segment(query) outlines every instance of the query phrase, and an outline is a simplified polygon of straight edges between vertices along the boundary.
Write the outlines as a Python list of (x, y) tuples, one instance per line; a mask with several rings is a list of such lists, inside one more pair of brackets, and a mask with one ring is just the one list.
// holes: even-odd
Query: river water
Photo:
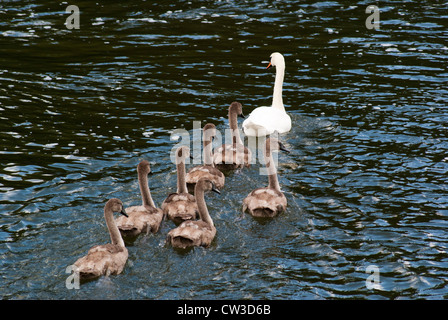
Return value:
[[(380, 28), (366, 28), (368, 1), (180, 1), (175, 3), (144, 1), (93, 1), (59, 2), (43, 0), (37, 2), (1, 0), (0, 7), (0, 296), (5, 299), (444, 299), (448, 298), (448, 132), (448, 71), (448, 2), (382, 1), (379, 5)], [(222, 194), (209, 193), (205, 197), (218, 234), (211, 247), (180, 253), (165, 244), (166, 233), (175, 226), (164, 220), (160, 232), (128, 243), (129, 258), (123, 273), (81, 285), (81, 289), (67, 289), (67, 268), (94, 245), (110, 241), (102, 214), (106, 200), (115, 196), (129, 206), (141, 203), (136, 176), (136, 166), (141, 159), (149, 159), (154, 174), (148, 179), (152, 195), (158, 206), (176, 186), (175, 166), (170, 160), (170, 151), (177, 142), (174, 132), (180, 128), (192, 133), (194, 121), (213, 122), (222, 133), (227, 127), (227, 108), (232, 101), (241, 101), (245, 115), (256, 107), (271, 104), (275, 69), (265, 70), (271, 53), (277, 51), (285, 56), (286, 72), (282, 98), (294, 124), (292, 130), (280, 138), (292, 153), (279, 155), (278, 168), (280, 184), (288, 200), (288, 210), (272, 220), (259, 221), (241, 213), (242, 199), (254, 188), (267, 185), (266, 176), (259, 175), (260, 162), (247, 169), (228, 175)], [(79, 29), (66, 29), (68, 4), (79, 6)]]

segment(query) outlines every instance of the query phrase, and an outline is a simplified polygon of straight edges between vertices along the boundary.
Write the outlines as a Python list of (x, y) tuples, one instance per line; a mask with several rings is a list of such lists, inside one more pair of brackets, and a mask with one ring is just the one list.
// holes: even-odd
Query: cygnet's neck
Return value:
[(116, 225), (113, 215), (113, 211), (111, 207), (107, 205), (104, 209), (104, 215), (109, 232), (112, 244), (122, 246), (120, 247), (125, 247), (125, 245), (118, 228)]
[(213, 136), (211, 134), (204, 132), (203, 139), (203, 153), (204, 165), (208, 165), (213, 166), (212, 153), (212, 148), (213, 148), (212, 144), (213, 140)]
[(188, 191), (185, 178), (185, 159), (184, 157), (180, 157), (176, 160), (178, 161), (177, 166), (177, 192), (178, 194), (183, 193), (188, 193)]
[(238, 122), (237, 117), (238, 119), (238, 114), (235, 112), (229, 112), (229, 125), (231, 130), (232, 138), (232, 144), (243, 144), (243, 143), (240, 136), (238, 126)]
[(268, 188), (273, 189), (280, 191), (280, 186), (278, 180), (277, 174), (277, 170), (275, 166), (274, 158), (273, 157), (269, 146), (267, 146), (267, 150), (265, 150), (265, 164), (267, 168), (269, 183)]
[(148, 185), (148, 181), (147, 174), (143, 172), (139, 172), (139, 178), (138, 180), (142, 198), (142, 205), (145, 206), (150, 206), (154, 208), (155, 208), (155, 204), (151, 196), (150, 190)]
[(200, 185), (196, 184), (195, 189), (195, 197), (198, 208), (200, 219), (206, 223), (211, 227), (215, 226), (214, 225), (213, 221), (208, 211), (205, 200), (204, 195), (204, 191)]

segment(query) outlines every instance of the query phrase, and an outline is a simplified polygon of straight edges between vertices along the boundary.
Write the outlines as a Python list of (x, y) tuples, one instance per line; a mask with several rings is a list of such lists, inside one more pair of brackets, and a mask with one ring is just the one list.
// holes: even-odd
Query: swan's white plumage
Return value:
[(253, 110), (248, 119), (243, 122), (243, 128), (245, 135), (250, 136), (264, 136), (272, 134), (276, 131), (279, 133), (283, 133), (287, 132), (291, 130), (291, 120), (289, 116), (286, 112), (276, 108), (272, 107), (260, 107)]
[(243, 122), (242, 127), (246, 136), (264, 136), (272, 134), (276, 131), (279, 133), (284, 133), (291, 130), (292, 125), (290, 116), (286, 112), (283, 104), (282, 95), (282, 90), (285, 68), (285, 61), (283, 56), (280, 53), (276, 52), (271, 55), (271, 61), (269, 66), (271, 65), (276, 67), (276, 75), (273, 94), (272, 106), (268, 107), (259, 107), (253, 110), (247, 119)]

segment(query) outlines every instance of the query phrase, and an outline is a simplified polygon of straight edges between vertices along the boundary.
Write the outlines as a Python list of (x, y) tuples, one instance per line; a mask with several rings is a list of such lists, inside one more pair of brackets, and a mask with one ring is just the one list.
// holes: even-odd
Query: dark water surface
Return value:
[[(448, 2), (381, 1), (379, 30), (365, 28), (367, 1), (181, 1), (176, 3), (143, 1), (73, 1), (80, 9), (80, 30), (65, 28), (67, 1), (0, 1), (0, 296), (4, 299), (314, 299), (343, 298), (388, 299), (448, 299), (448, 132), (448, 68)], [(227, 128), (227, 107), (234, 99), (241, 102), (246, 115), (257, 106), (270, 105), (275, 70), (265, 70), (271, 52), (283, 52), (287, 63), (283, 95), (286, 107), (293, 120), (293, 130), (281, 137), (292, 153), (279, 155), (279, 179), (289, 203), (288, 211), (270, 221), (261, 222), (240, 213), (243, 198), (254, 188), (267, 185), (267, 177), (258, 175), (259, 165), (228, 176), (222, 194), (205, 195), (218, 235), (210, 248), (197, 248), (182, 255), (164, 244), (167, 232), (175, 225), (165, 220), (158, 234), (140, 237), (128, 246), (129, 258), (123, 274), (87, 283), (78, 290), (66, 288), (67, 268), (92, 246), (110, 241), (101, 211), (108, 198), (118, 197), (128, 206), (140, 203), (135, 167), (142, 158), (151, 161), (153, 172), (149, 182), (154, 200), (159, 205), (175, 189), (176, 173), (169, 153), (176, 142), (169, 138), (175, 129), (193, 130), (193, 121), (214, 122), (220, 131)]]

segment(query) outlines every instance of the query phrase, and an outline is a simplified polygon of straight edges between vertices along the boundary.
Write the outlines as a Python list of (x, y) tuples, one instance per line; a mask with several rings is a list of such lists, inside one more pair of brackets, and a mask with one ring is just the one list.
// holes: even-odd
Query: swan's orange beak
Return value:
[(270, 69), (268, 68), (272, 67), (272, 65), (270, 61), (268, 65), (266, 68), (266, 69)]

